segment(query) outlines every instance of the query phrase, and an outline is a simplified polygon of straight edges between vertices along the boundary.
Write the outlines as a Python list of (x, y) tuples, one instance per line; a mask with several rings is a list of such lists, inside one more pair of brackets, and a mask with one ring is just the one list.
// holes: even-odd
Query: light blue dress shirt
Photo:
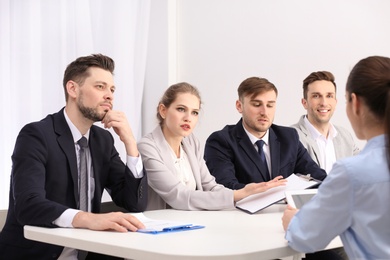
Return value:
[(292, 219), (285, 234), (290, 247), (298, 251), (308, 253), (324, 249), (332, 239), (339, 235), (350, 259), (390, 259), (390, 173), (386, 157), (385, 135), (380, 135), (369, 140), (363, 150), (358, 155), (340, 160), (335, 163), (331, 171), (319, 188), (317, 193)]

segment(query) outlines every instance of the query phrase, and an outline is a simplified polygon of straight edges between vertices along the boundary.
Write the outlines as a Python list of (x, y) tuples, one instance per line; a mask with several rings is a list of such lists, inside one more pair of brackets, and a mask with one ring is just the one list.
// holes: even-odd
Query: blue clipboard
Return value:
[(180, 225), (176, 226), (166, 227), (160, 230), (152, 229), (144, 228), (146, 229), (138, 229), (137, 232), (149, 234), (155, 234), (168, 233), (177, 232), (186, 231), (204, 228), (205, 226), (200, 225), (186, 224), (184, 225)]

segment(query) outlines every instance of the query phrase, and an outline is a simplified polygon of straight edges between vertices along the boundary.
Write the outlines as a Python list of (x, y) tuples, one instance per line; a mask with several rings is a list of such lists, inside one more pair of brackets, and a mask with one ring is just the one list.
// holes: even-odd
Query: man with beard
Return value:
[(350, 133), (344, 128), (331, 124), (330, 120), (335, 110), (337, 102), (336, 95), (336, 85), (334, 76), (331, 72), (325, 71), (319, 71), (313, 72), (303, 80), (303, 97), (301, 101), (303, 106), (307, 111), (307, 115), (302, 116), (297, 124), (292, 125), (298, 132), (300, 140), (305, 147), (312, 158), (316, 163), (328, 173), (336, 160), (358, 154), (359, 149), (356, 145)]
[(313, 161), (300, 141), (296, 129), (280, 126), (273, 124), (278, 91), (274, 85), (265, 78), (252, 77), (243, 81), (238, 88), (238, 99), (236, 103), (236, 108), (243, 116), (236, 125), (227, 125), (222, 130), (212, 133), (206, 142), (204, 158), (211, 174), (215, 176), (217, 182), (231, 189), (240, 189), (249, 183), (256, 183), (268, 181), (280, 175), (286, 178), (293, 173), (309, 174), (316, 179), (323, 180), (327, 174)]
[[(112, 109), (115, 89), (113, 78), (114, 61), (105, 55), (97, 54), (79, 58), (69, 64), (65, 71), (63, 80), (66, 102), (66, 106), (57, 113), (49, 115), (41, 121), (28, 124), (22, 128), (17, 138), (12, 158), (13, 164), (11, 176), (8, 216), (4, 227), (0, 235), (0, 259), (76, 259), (80, 253), (76, 250), (25, 239), (23, 233), (23, 225), (50, 227), (84, 228), (95, 230), (113, 230), (121, 232), (134, 231), (145, 226), (137, 219), (122, 212), (99, 214), (102, 194), (104, 189), (108, 191), (115, 204), (132, 212), (145, 211), (147, 200), (146, 188), (147, 182), (133, 133), (124, 113)], [(127, 154), (127, 166), (123, 163), (114, 145), (114, 139), (108, 131), (92, 124), (101, 121), (105, 128), (113, 128), (125, 146)], [(108, 256), (91, 254), (87, 257), (95, 259), (108, 259)], [(86, 143), (79, 143), (80, 138)]]

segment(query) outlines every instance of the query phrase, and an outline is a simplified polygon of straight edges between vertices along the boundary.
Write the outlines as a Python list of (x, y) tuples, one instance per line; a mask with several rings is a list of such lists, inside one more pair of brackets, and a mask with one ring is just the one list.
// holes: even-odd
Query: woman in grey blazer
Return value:
[(148, 175), (149, 193), (147, 210), (170, 208), (185, 210), (212, 210), (233, 209), (236, 202), (250, 195), (266, 191), (271, 188), (286, 184), (281, 175), (268, 182), (247, 184), (244, 188), (237, 190), (232, 190), (216, 183), (215, 179), (209, 172), (203, 158), (203, 150), (197, 138), (191, 133), (197, 124), (201, 101), (198, 90), (190, 84), (184, 82), (173, 85), (166, 90), (157, 108), (157, 114), (160, 124), (150, 133), (143, 137), (138, 144), (138, 148), (141, 154), (145, 170)]

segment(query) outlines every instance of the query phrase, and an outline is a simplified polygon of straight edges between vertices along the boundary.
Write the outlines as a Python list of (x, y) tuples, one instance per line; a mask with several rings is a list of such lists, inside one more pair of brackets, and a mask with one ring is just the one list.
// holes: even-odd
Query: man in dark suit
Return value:
[[(265, 78), (252, 77), (243, 81), (238, 88), (238, 94), (239, 98), (236, 102), (236, 108), (242, 115), (241, 120), (235, 125), (227, 125), (222, 130), (214, 132), (206, 141), (204, 158), (211, 174), (215, 176), (217, 182), (231, 189), (240, 189), (249, 183), (255, 183), (268, 181), (280, 175), (286, 178), (293, 173), (311, 174), (315, 179), (323, 180), (327, 174), (313, 161), (300, 141), (296, 130), (292, 128), (279, 126), (273, 124), (278, 91), (275, 86)], [(260, 148), (256, 143), (261, 139), (265, 144)], [(260, 159), (261, 153), (265, 158), (265, 163)]]
[[(317, 165), (300, 141), (297, 131), (293, 128), (280, 126), (273, 124), (278, 91), (274, 85), (265, 78), (252, 77), (243, 81), (238, 88), (238, 99), (236, 103), (236, 108), (242, 115), (241, 120), (235, 125), (227, 125), (222, 130), (212, 133), (206, 142), (204, 158), (211, 174), (215, 176), (217, 182), (231, 189), (240, 189), (247, 184), (268, 181), (280, 175), (286, 178), (293, 173), (311, 174), (311, 176), (322, 181), (326, 176), (326, 172)], [(344, 257), (330, 250), (311, 253), (311, 259), (342, 259)], [(260, 148), (256, 143), (263, 139), (264, 145)], [(260, 154), (264, 154), (265, 162), (260, 159)]]
[[(63, 82), (66, 100), (66, 106), (57, 113), (49, 115), (41, 121), (28, 124), (21, 130), (17, 138), (12, 158), (13, 164), (11, 176), (8, 216), (4, 227), (0, 235), (0, 259), (56, 259), (60, 256), (67, 259), (78, 259), (78, 250), (33, 241), (25, 239), (23, 233), (23, 225), (33, 225), (47, 227), (58, 227), (83, 228), (95, 230), (135, 231), (144, 226), (139, 220), (128, 214), (118, 212), (99, 214), (103, 189), (107, 190), (117, 205), (133, 212), (145, 211), (147, 200), (146, 187), (147, 183), (134, 136), (123, 112), (112, 110), (115, 86), (113, 79), (114, 61), (105, 55), (97, 54), (76, 59), (66, 69)], [(82, 137), (86, 137), (89, 148), (85, 148), (87, 180), (85, 206), (85, 210), (80, 210), (80, 163), (80, 146), (77, 141)], [(125, 146), (127, 154), (127, 166), (122, 162), (114, 145), (114, 139), (109, 132), (92, 124), (101, 121), (105, 128), (113, 128)]]

